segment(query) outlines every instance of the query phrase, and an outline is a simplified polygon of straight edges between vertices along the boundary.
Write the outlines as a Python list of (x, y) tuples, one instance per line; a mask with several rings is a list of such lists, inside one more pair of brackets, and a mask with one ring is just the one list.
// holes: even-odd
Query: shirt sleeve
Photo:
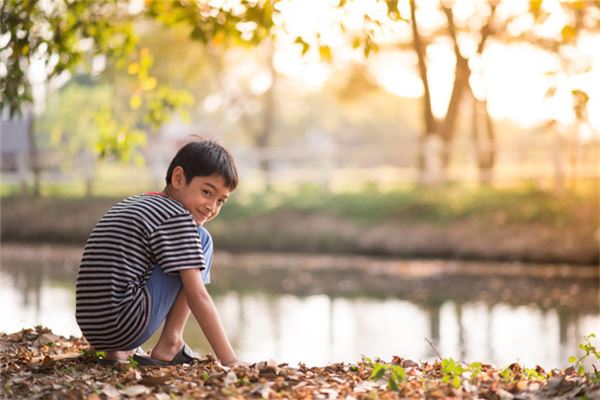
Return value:
[(155, 260), (160, 266), (165, 274), (175, 274), (180, 270), (197, 268), (201, 270), (207, 269), (201, 241), (195, 224), (190, 214), (180, 214), (166, 220), (151, 233), (149, 240), (149, 246), (154, 256)]
[(204, 284), (209, 284), (211, 280), (211, 274), (213, 254), (213, 243), (212, 238), (209, 232), (204, 228), (199, 225), (197, 229), (199, 234), (204, 254), (205, 264), (207, 268), (202, 271), (202, 276)]

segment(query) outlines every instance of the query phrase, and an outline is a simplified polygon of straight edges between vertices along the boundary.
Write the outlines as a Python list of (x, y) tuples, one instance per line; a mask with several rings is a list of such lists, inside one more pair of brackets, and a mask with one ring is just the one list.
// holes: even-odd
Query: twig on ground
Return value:
[(429, 344), (437, 355), (439, 357), (440, 361), (444, 360), (433, 344), (426, 336), (425, 339)]

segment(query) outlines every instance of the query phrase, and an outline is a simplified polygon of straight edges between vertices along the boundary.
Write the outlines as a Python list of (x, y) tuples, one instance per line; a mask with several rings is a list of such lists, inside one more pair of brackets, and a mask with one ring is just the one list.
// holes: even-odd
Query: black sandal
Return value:
[(148, 355), (142, 355), (134, 354), (133, 357), (139, 366), (169, 366), (185, 364), (189, 364), (195, 360), (199, 360), (200, 359), (199, 355), (192, 350), (188, 345), (184, 343), (182, 349), (175, 355), (171, 361), (164, 361), (158, 360), (153, 358)]

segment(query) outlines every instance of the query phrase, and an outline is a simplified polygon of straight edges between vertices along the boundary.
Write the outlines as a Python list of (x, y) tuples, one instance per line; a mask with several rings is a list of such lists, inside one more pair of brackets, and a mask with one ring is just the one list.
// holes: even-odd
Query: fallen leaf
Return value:
[(151, 391), (151, 389), (143, 385), (135, 385), (127, 387), (124, 389), (120, 390), (121, 393), (129, 397), (134, 397), (145, 394), (149, 394)]
[(41, 335), (34, 341), (33, 345), (34, 347), (38, 347), (59, 341), (60, 337), (51, 333), (45, 333)]
[(238, 379), (236, 374), (234, 372), (230, 371), (231, 372), (228, 372), (223, 381), (224, 383), (224, 385), (228, 386), (235, 383)]
[(336, 389), (330, 388), (324, 388), (326, 389), (321, 389), (319, 392), (326, 395), (327, 397), (326, 396), (327, 399), (336, 400), (338, 397), (338, 392)]
[(126, 374), (125, 376), (125, 380), (128, 381), (139, 381), (141, 378), (141, 374), (138, 370), (134, 369), (128, 369)]
[(163, 375), (158, 376), (146, 375), (141, 378), (140, 383), (146, 385), (161, 385), (171, 379), (169, 376)]
[(116, 387), (110, 384), (105, 384), (102, 389), (102, 393), (106, 395), (109, 399), (120, 399), (122, 396), (120, 392), (118, 391)]
[(269, 399), (270, 394), (272, 391), (269, 384), (260, 384), (253, 388), (250, 394), (255, 395), (255, 394), (259, 394), (263, 399)]
[(375, 389), (380, 385), (372, 381), (363, 381), (354, 387), (354, 392), (359, 392), (357, 393), (363, 392), (367, 392)]
[(520, 392), (525, 391), (528, 389), (529, 384), (528, 382), (524, 380), (521, 380), (517, 382), (515, 386), (516, 391)]
[(514, 397), (515, 396), (511, 393), (503, 389), (498, 389), (496, 392), (497, 396), (499, 396), (500, 400), (512, 400)]
[(439, 398), (445, 398), (447, 397), (441, 390), (437, 389), (434, 390), (428, 393), (428, 397)]
[(55, 362), (54, 361), (51, 356), (46, 355), (43, 360), (41, 364), (38, 369), (38, 370), (43, 371), (49, 370), (53, 368)]

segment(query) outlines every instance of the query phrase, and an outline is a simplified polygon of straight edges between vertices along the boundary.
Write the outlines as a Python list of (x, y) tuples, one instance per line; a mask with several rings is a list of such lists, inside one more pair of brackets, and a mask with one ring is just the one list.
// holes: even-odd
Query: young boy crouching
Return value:
[[(131, 355), (142, 365), (167, 365), (188, 363), (197, 357), (183, 341), (183, 332), (190, 313), (194, 315), (217, 357), (223, 365), (230, 366), (240, 363), (228, 339), (212, 299), (204, 285), (209, 282), (212, 257), (212, 239), (202, 225), (217, 216), (238, 182), (238, 174), (234, 159), (228, 151), (215, 142), (202, 140), (188, 143), (179, 150), (171, 162), (166, 175), (166, 185), (162, 192), (142, 194), (127, 198), (113, 206), (97, 224), (91, 233), (84, 249), (76, 284), (76, 319), (84, 336), (96, 351), (106, 351), (107, 362), (127, 360)], [(164, 321), (164, 326), (157, 344), (149, 356), (140, 354), (135, 350), (149, 339)]]

